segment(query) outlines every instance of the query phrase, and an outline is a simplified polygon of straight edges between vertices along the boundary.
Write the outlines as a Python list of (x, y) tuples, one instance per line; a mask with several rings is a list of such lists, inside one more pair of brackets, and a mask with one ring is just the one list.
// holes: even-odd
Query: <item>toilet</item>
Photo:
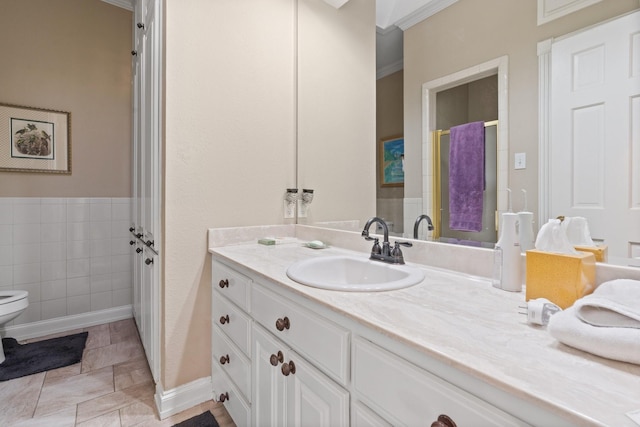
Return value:
[[(19, 316), (28, 306), (28, 292), (19, 290), (11, 290), (9, 291), (0, 291), (0, 329), (4, 327), (5, 324)], [(0, 339), (0, 363), (4, 362), (5, 358), (4, 351), (2, 346), (2, 342)]]

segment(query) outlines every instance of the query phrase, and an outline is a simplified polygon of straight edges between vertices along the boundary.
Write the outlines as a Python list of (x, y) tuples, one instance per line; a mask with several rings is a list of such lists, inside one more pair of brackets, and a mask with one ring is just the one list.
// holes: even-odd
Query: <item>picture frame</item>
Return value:
[(383, 187), (399, 187), (404, 186), (404, 140), (403, 136), (393, 136), (379, 140), (379, 163), (378, 167), (380, 179), (380, 185)]
[(71, 118), (69, 112), (0, 103), (0, 171), (71, 174)]

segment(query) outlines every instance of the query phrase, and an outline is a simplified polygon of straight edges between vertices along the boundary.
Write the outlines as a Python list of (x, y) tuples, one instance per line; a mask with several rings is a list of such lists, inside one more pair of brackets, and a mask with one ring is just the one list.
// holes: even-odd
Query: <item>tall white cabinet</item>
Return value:
[(132, 52), (134, 117), (133, 122), (132, 189), (133, 197), (132, 209), (131, 240), (133, 263), (134, 302), (133, 307), (135, 320), (154, 379), (157, 383), (159, 375), (159, 350), (160, 268), (161, 258), (159, 254), (161, 239), (161, 71), (162, 48), (161, 43), (161, 17), (162, 9), (161, 0), (137, 0), (135, 3), (133, 48)]

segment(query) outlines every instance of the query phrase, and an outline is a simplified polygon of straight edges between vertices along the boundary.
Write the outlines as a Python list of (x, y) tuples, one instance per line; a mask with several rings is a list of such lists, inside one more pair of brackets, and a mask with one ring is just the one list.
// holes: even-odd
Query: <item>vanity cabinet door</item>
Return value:
[(487, 427), (492, 426), (524, 426), (529, 425), (421, 368), (368, 341), (359, 337), (354, 339), (353, 352), (353, 386), (356, 393), (355, 398), (362, 401), (394, 425), (405, 426), (429, 425), (441, 415), (446, 415), (459, 426)]
[(291, 349), (260, 326), (254, 324), (253, 333), (254, 338), (253, 377), (252, 417), (256, 426), (302, 426), (337, 427), (349, 425), (349, 393)]
[(212, 384), (214, 393), (214, 400), (218, 402), (222, 402), (234, 422), (238, 426), (251, 426), (251, 404), (247, 401), (239, 390), (217, 363), (212, 363)]
[(245, 311), (249, 312), (249, 294), (251, 279), (235, 271), (221, 263), (214, 260), (212, 262), (212, 287), (222, 295), (235, 303), (239, 307)]
[(249, 400), (251, 396), (251, 384), (250, 380), (251, 370), (251, 364), (249, 359), (222, 333), (218, 327), (214, 325), (212, 339), (212, 364), (224, 372), (231, 381), (235, 384), (246, 399)]
[(234, 342), (243, 353), (249, 357), (251, 353), (251, 340), (250, 336), (252, 319), (240, 309), (217, 292), (212, 292), (212, 319), (213, 325), (218, 327), (225, 333), (228, 338)]
[(252, 309), (251, 313), (253, 318), (272, 334), (286, 343), (323, 371), (341, 384), (346, 385), (349, 374), (349, 352), (350, 332), (337, 324), (309, 310), (282, 296), (266, 289), (258, 283), (254, 283), (251, 290)]

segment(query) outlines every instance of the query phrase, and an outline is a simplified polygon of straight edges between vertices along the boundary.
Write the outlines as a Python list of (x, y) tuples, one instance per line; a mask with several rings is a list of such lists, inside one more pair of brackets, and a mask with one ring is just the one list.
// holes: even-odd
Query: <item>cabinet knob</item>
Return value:
[(143, 23), (139, 22), (138, 24), (137, 22), (137, 27), (140, 29), (144, 29), (145, 27), (145, 25)]
[(224, 356), (221, 356), (220, 359), (220, 363), (223, 365), (229, 363), (230, 361), (229, 355), (228, 354)]
[(132, 240), (128, 243), (131, 245), (134, 245), (136, 242)]
[(271, 354), (270, 359), (270, 363), (272, 366), (276, 366), (280, 363), (283, 363), (284, 359), (284, 357), (282, 351), (278, 351), (277, 355), (275, 354)]
[(220, 402), (224, 402), (230, 399), (229, 398), (228, 392), (226, 392), (221, 394), (220, 393), (219, 400)]
[(457, 427), (455, 422), (448, 416), (444, 414), (440, 414), (442, 415), (439, 415), (437, 421), (434, 421), (431, 425), (431, 427)]
[(228, 314), (224, 316), (221, 316), (219, 320), (221, 324), (229, 323), (230, 319)]
[(142, 233), (138, 233), (134, 235), (138, 238), (140, 238), (144, 235)]
[(152, 258), (148, 258), (146, 259), (145, 260), (145, 264), (148, 265), (153, 264), (154, 260)]
[(143, 251), (142, 248), (137, 248), (136, 251), (137, 253), (141, 253)]
[(129, 230), (131, 232), (135, 231), (135, 228), (134, 227), (130, 227)]
[(285, 318), (278, 318), (276, 321), (276, 328), (278, 331), (282, 331), (286, 329), (290, 329), (290, 322), (287, 316), (283, 317)]
[(295, 365), (293, 361), (289, 361), (288, 363), (283, 363), (281, 370), (283, 375), (287, 377), (289, 374), (293, 374), (292, 375), (296, 373), (296, 369)]
[(132, 50), (131, 53), (132, 56), (136, 56), (137, 55), (137, 51), (136, 50)]
[(148, 240), (144, 243), (149, 247), (153, 247), (154, 245), (154, 241), (150, 240)]
[(227, 288), (229, 287), (229, 283), (228, 279), (223, 279), (219, 281), (219, 287), (222, 288)]

